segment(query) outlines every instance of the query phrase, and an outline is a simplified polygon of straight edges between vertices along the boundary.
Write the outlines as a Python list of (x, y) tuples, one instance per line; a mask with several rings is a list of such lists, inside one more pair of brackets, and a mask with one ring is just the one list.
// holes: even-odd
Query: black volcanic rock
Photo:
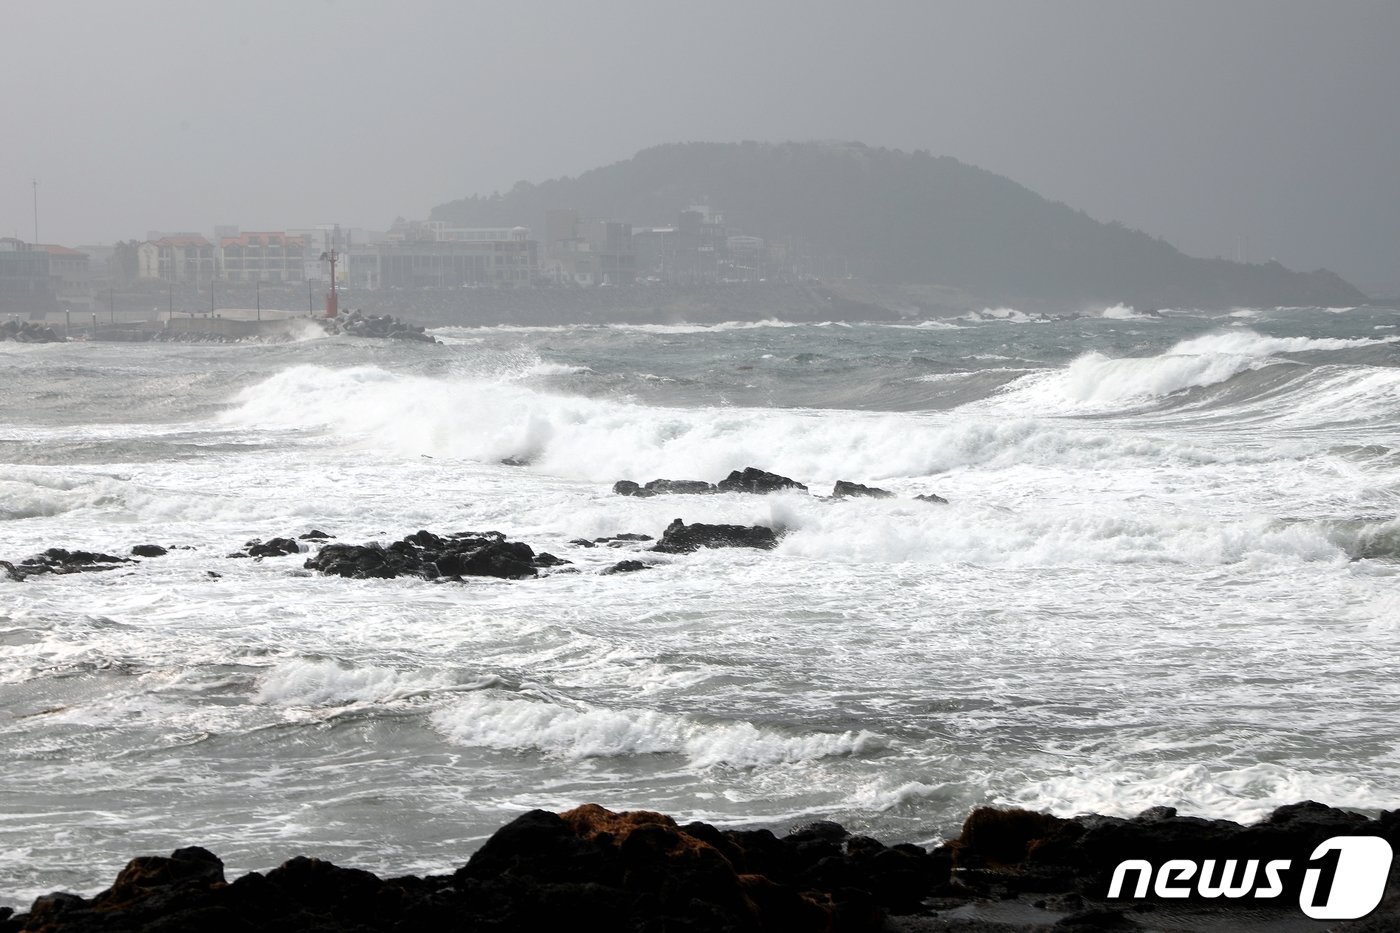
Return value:
[(689, 552), (704, 548), (743, 547), (762, 549), (772, 549), (777, 545), (777, 539), (772, 529), (762, 526), (746, 526), (727, 524), (709, 524), (695, 523), (688, 525), (678, 518), (666, 527), (660, 542), (650, 549), (657, 552), (676, 553)]
[(644, 489), (638, 484), (632, 481), (624, 480), (619, 480), (614, 484), (613, 489), (614, 494), (626, 496), (639, 497), (649, 497), (656, 494)]
[(609, 567), (600, 572), (603, 575), (610, 575), (622, 573), (634, 572), (648, 569), (650, 565), (641, 561), (635, 560), (624, 560)]
[(718, 491), (716, 485), (702, 480), (687, 480), (655, 479), (645, 484), (645, 491), (655, 494), (712, 494)]
[(328, 334), (341, 334), (358, 337), (403, 340), (437, 344), (438, 340), (427, 334), (424, 327), (403, 322), (391, 316), (365, 315), (362, 311), (357, 309), (339, 317), (319, 320), (322, 327)]
[(295, 539), (285, 537), (277, 537), (264, 542), (256, 540), (250, 541), (245, 544), (245, 551), (248, 556), (258, 558), (284, 556), (299, 553), (300, 547)]
[(386, 546), (376, 542), (360, 545), (335, 543), (326, 545), (304, 564), (305, 568), (327, 574), (356, 579), (389, 578), (412, 576), (428, 579), (446, 578), (459, 580), (468, 576), (485, 576), (509, 579), (519, 579), (537, 576), (537, 567), (568, 563), (549, 554), (536, 555), (530, 545), (505, 540), (499, 532), (464, 532), (444, 536), (421, 530)]
[(168, 550), (161, 546), (153, 544), (134, 545), (131, 549), (131, 554), (136, 557), (144, 557), (148, 558), (153, 557), (163, 556), (167, 554)]
[(915, 500), (937, 504), (948, 504), (949, 500), (933, 493), (915, 495)]
[(856, 497), (885, 498), (893, 498), (895, 493), (876, 487), (869, 487), (858, 483), (838, 480), (834, 486), (832, 494), (834, 498)]
[(739, 492), (757, 494), (766, 494), (787, 489), (796, 489), (806, 492), (808, 487), (790, 478), (758, 469), (750, 466), (742, 471), (734, 471), (717, 484), (719, 492)]
[(1310, 801), (1278, 808), (1265, 820), (1251, 825), (1181, 816), (1172, 808), (1152, 808), (1130, 819), (1090, 815), (1068, 819), (1017, 809), (978, 808), (966, 820), (960, 837), (949, 844), (957, 866), (964, 869), (963, 880), (976, 882), (978, 871), (1013, 877), (1020, 890), (1054, 892), (1074, 890), (1088, 897), (1102, 897), (1107, 891), (1114, 867), (1126, 859), (1144, 859), (1156, 865), (1168, 859), (1290, 859), (1292, 867), (1281, 874), (1286, 893), (1278, 900), (1296, 905), (1304, 869), (1317, 845), (1334, 836), (1378, 835), (1400, 846), (1400, 810), (1382, 814), (1378, 821)]
[(130, 559), (102, 553), (79, 550), (72, 551), (53, 546), (38, 555), (25, 559), (17, 564), (0, 560), (0, 564), (11, 579), (22, 581), (28, 577), (47, 574), (66, 574), (117, 569), (120, 565), (134, 563)]
[[(931, 851), (909, 844), (890, 846), (823, 820), (779, 836), (768, 830), (728, 830), (647, 811), (613, 812), (591, 803), (562, 813), (530, 810), (499, 829), (452, 875), (385, 878), (311, 857), (294, 857), (266, 874), (252, 872), (227, 884), (219, 857), (197, 846), (131, 860), (108, 889), (89, 899), (65, 892), (44, 895), (22, 914), (0, 908), (0, 933), (345, 933), (433, 933), (462, 930), (505, 931), (613, 930), (628, 933), (728, 931), (735, 933), (874, 933), (885, 930), (1155, 929), (1153, 904), (1131, 899), (1103, 904), (1103, 882), (1122, 859), (1291, 859), (1282, 876), (1287, 890), (1274, 901), (1215, 899), (1171, 902), (1170, 928), (1215, 931), (1311, 928), (1298, 909), (1298, 882), (1316, 844), (1338, 835), (1376, 836), (1400, 846), (1400, 811), (1382, 812), (1377, 820), (1306, 801), (1277, 809), (1269, 819), (1250, 825), (1180, 816), (1161, 807), (1127, 820), (1091, 815), (1068, 819), (1021, 810), (978, 809), (969, 816), (959, 837)], [(1400, 907), (1392, 896), (1354, 928), (1377, 933), (1397, 929)], [(1010, 904), (995, 922), (949, 916), (945, 911), (987, 902)], [(918, 914), (905, 921), (888, 914)]]
[(637, 544), (654, 540), (652, 536), (636, 533), (621, 533), (615, 536), (595, 538), (589, 545), (605, 544), (613, 548), (623, 547), (629, 544)]

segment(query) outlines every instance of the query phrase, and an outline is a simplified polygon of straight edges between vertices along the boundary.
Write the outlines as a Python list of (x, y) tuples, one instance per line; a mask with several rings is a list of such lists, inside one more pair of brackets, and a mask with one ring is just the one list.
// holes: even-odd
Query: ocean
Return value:
[[(0, 557), (14, 562), (53, 546), (121, 553), (146, 542), (179, 548), (111, 571), (0, 581), (0, 904), (19, 906), (52, 889), (94, 894), (131, 857), (198, 843), (220, 854), (233, 876), (305, 853), (385, 874), (451, 871), (499, 826), (527, 808), (564, 809), (584, 802), (775, 830), (822, 818), (889, 842), (936, 843), (979, 804), (1129, 816), (1150, 805), (1246, 821), (1303, 798), (1370, 812), (1400, 804), (1400, 311), (1380, 309), (1275, 309), (1148, 315), (1118, 306), (1075, 319), (1041, 320), (1007, 308), (938, 323), (440, 329), (438, 346), (336, 337), (277, 344), (0, 344)], [(246, 541), (314, 530), (348, 543), (395, 540), (415, 531), (495, 530), (573, 563), (525, 581), (348, 580), (303, 570), (304, 556), (230, 560)], [(632, 532), (656, 537), (673, 520), (769, 525), (783, 535), (776, 550), (723, 549), (676, 555), (569, 542)], [(721, 479), (749, 465), (801, 480), (812, 494), (627, 497), (612, 494), (614, 480)], [(892, 499), (829, 499), (837, 479), (886, 488)], [(640, 573), (599, 574), (623, 558), (655, 563)]]

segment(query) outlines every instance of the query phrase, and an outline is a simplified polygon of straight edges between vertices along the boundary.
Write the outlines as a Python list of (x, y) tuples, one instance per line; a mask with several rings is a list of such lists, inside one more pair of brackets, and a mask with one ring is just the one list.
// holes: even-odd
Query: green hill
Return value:
[(432, 218), (469, 226), (528, 224), (539, 233), (548, 208), (574, 208), (583, 217), (653, 225), (673, 223), (679, 211), (702, 201), (723, 212), (728, 226), (775, 241), (796, 240), (811, 254), (842, 261), (853, 275), (883, 285), (935, 285), (960, 290), (986, 302), (1070, 306), (1077, 303), (1126, 302), (1142, 308), (1302, 305), (1341, 306), (1366, 302), (1365, 295), (1330, 271), (1295, 272), (1275, 263), (1245, 264), (1187, 256), (1166, 242), (1116, 223), (1102, 223), (1061, 203), (1052, 202), (1006, 178), (944, 156), (870, 148), (858, 143), (690, 143), (664, 145), (644, 150), (631, 159), (581, 174), (536, 184), (521, 182), (507, 194), (462, 199), (434, 208)]

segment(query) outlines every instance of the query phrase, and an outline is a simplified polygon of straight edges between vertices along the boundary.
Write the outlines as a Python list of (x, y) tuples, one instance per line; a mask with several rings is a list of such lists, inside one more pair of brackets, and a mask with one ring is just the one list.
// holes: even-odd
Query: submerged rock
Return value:
[(808, 490), (807, 486), (790, 478), (751, 467), (739, 471), (733, 471), (723, 480), (716, 484), (719, 492), (741, 492), (755, 494), (766, 494), (787, 489)]
[(933, 493), (916, 495), (914, 500), (938, 504), (949, 504), (949, 500)]
[(287, 537), (276, 537), (265, 542), (255, 539), (244, 544), (244, 552), (247, 556), (257, 558), (284, 556), (299, 553), (301, 549), (297, 541)]
[(709, 524), (695, 523), (687, 525), (678, 517), (665, 529), (660, 542), (650, 549), (657, 552), (678, 553), (690, 552), (703, 548), (744, 547), (763, 549), (773, 549), (777, 543), (777, 538), (772, 529), (764, 526), (746, 526), (727, 524)]
[(630, 544), (638, 544), (654, 540), (652, 536), (635, 533), (621, 533), (617, 535), (592, 539), (572, 539), (569, 543), (576, 546), (587, 548), (593, 548), (599, 545), (606, 545), (612, 548), (626, 547)]
[(613, 565), (601, 571), (601, 575), (609, 575), (621, 573), (634, 572), (649, 569), (651, 565), (642, 561), (634, 560), (624, 560)]
[(652, 536), (635, 533), (622, 533), (614, 536), (593, 539), (589, 546), (604, 544), (613, 548), (623, 547), (629, 544), (637, 544), (654, 540)]
[(833, 488), (832, 497), (836, 498), (855, 497), (886, 498), (893, 498), (895, 494), (889, 491), (876, 487), (871, 487), (852, 482), (838, 480)]

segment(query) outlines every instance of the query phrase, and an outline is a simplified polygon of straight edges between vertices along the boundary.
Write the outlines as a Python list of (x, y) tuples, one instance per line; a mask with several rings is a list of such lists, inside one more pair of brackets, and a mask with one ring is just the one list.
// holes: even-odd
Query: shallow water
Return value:
[[(0, 903), (19, 904), (50, 889), (99, 890), (130, 856), (202, 843), (242, 873), (306, 852), (382, 872), (448, 870), (519, 810), (592, 802), (775, 829), (823, 816), (892, 841), (926, 842), (954, 832), (969, 808), (986, 802), (1122, 814), (1163, 803), (1196, 814), (1248, 819), (1303, 797), (1364, 809), (1396, 806), (1400, 697), (1392, 662), (1400, 642), (1400, 312), (1299, 309), (1145, 317), (1117, 308), (1106, 316), (1040, 323), (1010, 312), (930, 325), (768, 325), (441, 330), (439, 348), (329, 339), (281, 345), (0, 345), (0, 556), (14, 561), (53, 545), (122, 552), (138, 542), (192, 547), (112, 572), (0, 582)], [(493, 529), (574, 561), (580, 572), (520, 582), (350, 581), (309, 576), (298, 558), (226, 560), (245, 541), (315, 528), (356, 543), (429, 530)], [(655, 568), (614, 577), (593, 573), (635, 551), (571, 546), (571, 538), (659, 532), (674, 517), (775, 526), (786, 533), (778, 550), (645, 556)], [(751, 464), (797, 478), (824, 495), (838, 478), (888, 487), (899, 499), (832, 501), (804, 495), (623, 498), (609, 492), (614, 479), (717, 478)], [(925, 491), (950, 498), (946, 507), (911, 500)]]

